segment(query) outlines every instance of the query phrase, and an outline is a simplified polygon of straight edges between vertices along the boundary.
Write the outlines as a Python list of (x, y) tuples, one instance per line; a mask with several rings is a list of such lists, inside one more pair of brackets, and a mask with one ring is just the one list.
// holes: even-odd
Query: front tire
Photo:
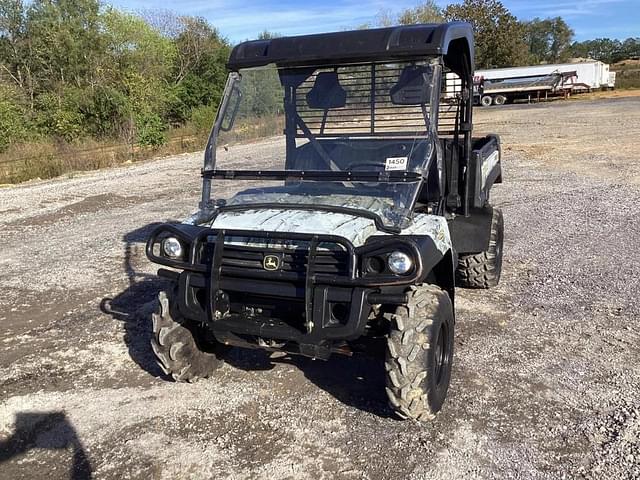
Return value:
[(423, 421), (433, 420), (443, 404), (449, 387), (454, 345), (454, 317), (452, 303), (447, 292), (434, 285), (423, 285), (411, 288), (407, 305), (398, 306), (389, 319), (391, 323), (391, 330), (387, 340), (386, 363), (386, 390), (391, 406), (401, 418)]
[(458, 264), (456, 271), (456, 285), (464, 288), (481, 289), (485, 289), (497, 286), (499, 282), (501, 275), (503, 253), (504, 227), (503, 216), (500, 209), (494, 208), (492, 215), (492, 220), (489, 244), (487, 250), (473, 254), (459, 255)]
[(206, 341), (206, 332), (203, 328), (183, 318), (174, 306), (175, 293), (168, 294), (162, 290), (159, 294), (156, 310), (152, 315), (153, 327), (151, 346), (156, 356), (159, 365), (165, 373), (172, 376), (176, 382), (193, 382), (209, 376), (222, 365), (222, 361), (219, 357), (224, 349), (223, 345), (213, 340)]

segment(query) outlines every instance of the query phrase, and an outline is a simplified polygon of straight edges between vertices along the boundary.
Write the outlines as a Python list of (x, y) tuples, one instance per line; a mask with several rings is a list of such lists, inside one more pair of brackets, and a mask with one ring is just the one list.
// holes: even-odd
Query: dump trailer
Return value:
[[(159, 295), (153, 319), (151, 346), (163, 371), (178, 381), (191, 382), (212, 375), (224, 360), (227, 347), (259, 349), (326, 360), (332, 355), (367, 354), (380, 359), (370, 367), (383, 369), (390, 406), (400, 417), (429, 421), (441, 409), (449, 386), (453, 358), (456, 287), (487, 289), (498, 284), (502, 265), (503, 229), (502, 212), (489, 203), (492, 186), (502, 181), (500, 140), (496, 135), (472, 136), (473, 34), (471, 24), (455, 22), (443, 24), (416, 25), (250, 41), (237, 45), (230, 54), (228, 79), (205, 152), (200, 209), (182, 223), (163, 223), (151, 234), (145, 250), (149, 259), (162, 267), (157, 272), (169, 282)], [(269, 124), (269, 118), (279, 134), (269, 138), (268, 149), (256, 145), (249, 149), (232, 143), (245, 132)], [(457, 91), (443, 99), (441, 94), (447, 71), (457, 77)]]
[(571, 87), (567, 85), (568, 81), (576, 77), (576, 72), (567, 72), (563, 73), (555, 72), (548, 75), (489, 80), (479, 76), (474, 77), (474, 104), (483, 106), (500, 105), (520, 99), (534, 100), (539, 101), (558, 94), (566, 94), (571, 91)]
[(610, 89), (615, 87), (615, 72), (610, 72), (609, 65), (597, 61), (576, 63), (554, 64), (481, 70), (476, 70), (474, 80), (475, 85), (474, 90), (476, 104), (487, 106), (494, 104), (499, 105), (515, 100), (525, 98), (530, 100), (545, 98), (552, 95), (561, 95), (603, 89)]

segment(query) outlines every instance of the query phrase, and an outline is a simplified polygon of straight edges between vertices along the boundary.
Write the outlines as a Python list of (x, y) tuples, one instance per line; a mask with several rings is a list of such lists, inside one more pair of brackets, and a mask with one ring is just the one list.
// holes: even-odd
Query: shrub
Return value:
[(204, 105), (192, 109), (191, 114), (191, 122), (196, 129), (200, 132), (206, 132), (210, 131), (213, 125), (217, 111), (217, 107), (210, 105)]
[(86, 120), (88, 130), (95, 136), (100, 138), (111, 137), (117, 137), (130, 117), (131, 108), (129, 100), (125, 94), (115, 88), (107, 86), (99, 86), (93, 90), (90, 100), (82, 109)]
[(148, 146), (158, 148), (166, 143), (166, 133), (167, 127), (159, 115), (154, 113), (141, 113), (136, 116), (136, 140), (138, 145), (143, 146)]
[(60, 97), (53, 93), (46, 93), (38, 96), (36, 102), (36, 107), (37, 115), (35, 120), (39, 131), (45, 135), (52, 135), (61, 138), (67, 142), (70, 142), (84, 135), (84, 117), (79, 111), (78, 106), (74, 100), (82, 97), (74, 95)]
[(23, 141), (28, 137), (29, 127), (26, 117), (26, 113), (20, 106), (5, 98), (0, 98), (0, 152), (4, 151), (11, 145), (17, 142)]

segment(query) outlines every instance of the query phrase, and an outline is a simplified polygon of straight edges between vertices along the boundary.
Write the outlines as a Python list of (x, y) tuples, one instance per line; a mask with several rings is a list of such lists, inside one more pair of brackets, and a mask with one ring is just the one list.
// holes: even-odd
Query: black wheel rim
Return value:
[(436, 338), (434, 359), (435, 367), (434, 377), (436, 381), (436, 385), (440, 386), (444, 379), (448, 361), (449, 354), (448, 335), (448, 330), (447, 326), (444, 322), (439, 329), (437, 338)]

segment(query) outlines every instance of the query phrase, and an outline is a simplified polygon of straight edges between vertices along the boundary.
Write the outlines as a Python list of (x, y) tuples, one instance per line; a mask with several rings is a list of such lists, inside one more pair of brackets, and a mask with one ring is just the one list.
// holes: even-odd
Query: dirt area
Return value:
[[(581, 93), (572, 95), (569, 99), (569, 101), (584, 100), (607, 99), (636, 97), (640, 96), (640, 88), (626, 88), (622, 89), (618, 89), (602, 91), (594, 91), (587, 93)], [(553, 100), (563, 102), (564, 101), (561, 97)]]
[(507, 160), (512, 156), (528, 160), (542, 161), (546, 167), (558, 170), (609, 181), (636, 184), (640, 184), (640, 164), (636, 148), (636, 139), (640, 126), (640, 112), (635, 111), (640, 104), (640, 95), (623, 98), (600, 99), (596, 101), (560, 101), (527, 105), (512, 105), (500, 108), (494, 107), (475, 109), (475, 133), (497, 131), (502, 137)]
[[(636, 146), (640, 133), (640, 97), (475, 110), (477, 131), (500, 133), (504, 144), (504, 184), (494, 189), (493, 201), (504, 210), (506, 234), (504, 275), (500, 287), (489, 291), (458, 291), (455, 369), (447, 405), (432, 424), (397, 421), (387, 407), (381, 361), (365, 357), (334, 357), (328, 363), (234, 349), (216, 377), (193, 385), (172, 383), (158, 370), (148, 345), (150, 303), (161, 286), (143, 252), (144, 241), (155, 222), (185, 218), (198, 204), (200, 153), (0, 190), (0, 479), (140, 479), (209, 478), (222, 479), (287, 478), (295, 479), (640, 478), (640, 307), (638, 303), (640, 260), (640, 168)], [(239, 163), (247, 151), (275, 155), (272, 141), (231, 149)]]

